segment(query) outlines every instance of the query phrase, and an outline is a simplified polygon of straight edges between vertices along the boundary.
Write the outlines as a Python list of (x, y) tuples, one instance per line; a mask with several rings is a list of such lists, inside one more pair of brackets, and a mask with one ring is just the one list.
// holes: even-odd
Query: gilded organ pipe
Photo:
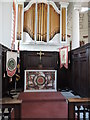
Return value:
[[(55, 10), (52, 5), (49, 5), (49, 9), (50, 7), (49, 12), (49, 31), (47, 31), (47, 17), (48, 9), (48, 5), (44, 3), (38, 3), (37, 8), (37, 41), (42, 41), (47, 42), (47, 32), (49, 32), (49, 40), (50, 40), (58, 33), (60, 33), (60, 14), (58, 14)], [(35, 33), (35, 4), (33, 4), (28, 10), (24, 12), (24, 32), (27, 32), (34, 41)]]

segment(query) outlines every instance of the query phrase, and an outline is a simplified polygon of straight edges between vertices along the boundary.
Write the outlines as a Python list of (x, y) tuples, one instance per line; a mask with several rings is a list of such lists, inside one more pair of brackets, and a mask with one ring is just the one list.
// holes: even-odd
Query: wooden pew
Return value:
[[(86, 120), (86, 117), (88, 117), (88, 120), (90, 119), (90, 98), (69, 98), (68, 101), (68, 119), (70, 120), (71, 119), (76, 120), (80, 120), (81, 118), (80, 119), (80, 115), (82, 112), (82, 116), (83, 120)], [(86, 115), (88, 112), (88, 116)]]
[[(9, 99), (5, 98), (7, 99), (1, 99), (0, 102), (1, 116), (2, 120), (4, 120), (5, 116), (9, 116), (8, 117), (9, 120), (11, 119), (11, 111), (13, 107), (14, 111), (14, 118), (18, 120), (22, 119), (21, 118), (21, 106), (22, 100), (13, 99)], [(5, 109), (7, 108), (9, 113), (5, 113)]]

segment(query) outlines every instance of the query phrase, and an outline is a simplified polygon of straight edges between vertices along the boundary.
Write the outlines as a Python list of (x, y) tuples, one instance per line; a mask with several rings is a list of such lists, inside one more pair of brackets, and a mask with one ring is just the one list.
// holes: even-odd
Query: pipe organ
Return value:
[(66, 8), (62, 8), (62, 38), (61, 36), (62, 41), (65, 41), (66, 39), (66, 23), (65, 25), (66, 21)]
[(23, 9), (23, 5), (22, 4), (18, 4), (18, 14), (17, 21), (18, 19), (17, 24), (17, 40), (21, 40), (22, 38), (22, 24), (23, 14), (22, 16)]
[(34, 41), (35, 31), (35, 4), (33, 4), (28, 10), (24, 12), (24, 29), (23, 27), (24, 32), (27, 32)]
[(57, 13), (52, 6), (53, 5), (50, 5), (49, 12), (49, 40), (51, 40), (54, 36), (56, 34), (60, 32), (60, 14)]
[(46, 43), (47, 39), (47, 4), (41, 3), (39, 5), (38, 3), (37, 14), (37, 41), (45, 41)]
[[(54, 2), (50, 1), (44, 2), (45, 1), (39, 2), (41, 1), (34, 2), (36, 1), (31, 0), (27, 6), (26, 5), (24, 9), (23, 6), (22, 6), (18, 4), (18, 20), (17, 24), (18, 22), (17, 29), (17, 39), (21, 40), (22, 39), (21, 35), (23, 31), (24, 32), (28, 34), (31, 40), (36, 42), (40, 41), (47, 42), (51, 41), (55, 39), (59, 39), (60, 42), (66, 42), (67, 36), (67, 23), (66, 25), (67, 19), (67, 11), (66, 7), (63, 7), (62, 4), (60, 5), (61, 9), (57, 7), (57, 6)], [(22, 17), (22, 11), (22, 9), (24, 13)], [(23, 26), (22, 24), (22, 19), (23, 17)], [(23, 27), (23, 30), (22, 28)]]
[[(47, 8), (48, 7), (47, 4), (43, 3), (39, 3), (37, 9), (37, 41), (42, 41), (47, 42), (47, 32), (49, 32), (49, 40), (51, 40), (54, 36), (56, 34), (60, 32), (60, 14), (58, 14), (50, 4), (49, 9), (49, 31), (47, 31), (47, 11), (48, 13)], [(35, 31), (34, 27), (35, 29), (35, 4), (33, 4), (29, 10), (25, 11), (24, 14), (24, 31), (27, 32), (28, 32), (28, 33), (32, 38), (34, 41), (34, 35)]]

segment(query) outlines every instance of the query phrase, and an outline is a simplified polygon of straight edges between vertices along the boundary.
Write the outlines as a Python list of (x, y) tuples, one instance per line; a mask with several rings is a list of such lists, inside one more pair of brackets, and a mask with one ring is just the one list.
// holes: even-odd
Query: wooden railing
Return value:
[(22, 119), (21, 118), (21, 106), (22, 100), (12, 99), (3, 99), (1, 100), (0, 101), (0, 108), (1, 114), (0, 112), (1, 120), (5, 120), (7, 118), (9, 120), (11, 120), (11, 113), (13, 109), (14, 115), (13, 113), (14, 116), (12, 117), (18, 120)]
[(68, 101), (68, 120), (72, 119), (75, 120), (90, 120), (90, 98), (69, 98)]

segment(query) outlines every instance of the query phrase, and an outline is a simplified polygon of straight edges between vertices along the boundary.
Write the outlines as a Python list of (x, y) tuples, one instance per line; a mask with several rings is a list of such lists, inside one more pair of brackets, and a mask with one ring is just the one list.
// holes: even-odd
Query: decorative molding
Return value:
[(68, 2), (59, 2), (59, 3), (61, 6), (61, 33), (62, 35), (62, 23), (63, 25), (62, 21), (63, 23), (62, 18), (62, 9), (65, 8), (66, 10), (66, 32), (65, 35), (66, 33), (65, 40), (64, 42), (62, 39), (63, 36), (61, 35), (60, 38), (61, 36), (60, 40), (61, 44), (66, 44), (67, 42), (67, 8), (69, 4)]
[(24, 12), (28, 10), (32, 5), (32, 4), (37, 3), (37, 0), (31, 0), (28, 4), (24, 9)]
[(47, 42), (41, 41), (33, 41), (31, 37), (30, 37), (28, 33), (24, 32), (24, 37), (23, 41), (20, 41), (21, 44), (40, 44), (38, 45), (42, 44), (49, 45), (53, 45), (58, 46), (60, 43), (59, 39), (60, 33), (56, 34), (51, 40)]
[(81, 5), (74, 5), (73, 8), (74, 6), (74, 10), (76, 10), (80, 11), (81, 9)]
[(33, 5), (31, 4), (38, 3), (43, 3), (52, 5), (55, 10), (59, 15), (60, 13), (60, 11), (56, 5), (53, 1), (41, 0), (31, 0), (28, 5), (24, 8), (24, 11), (26, 11)]
[(68, 2), (60, 2), (58, 3), (62, 6), (61, 7), (67, 8), (69, 4)]
[(27, 0), (15, 0), (15, 3), (22, 4)]
[(24, 11), (26, 11), (33, 5), (31, 4), (39, 3), (43, 3), (47, 4), (47, 0), (31, 0), (28, 4), (24, 9)]
[(25, 2), (27, 0), (16, 0), (14, 1), (19, 3), (20, 2)]
[(53, 1), (48, 1), (49, 4), (52, 5), (55, 10), (59, 15), (61, 12)]

